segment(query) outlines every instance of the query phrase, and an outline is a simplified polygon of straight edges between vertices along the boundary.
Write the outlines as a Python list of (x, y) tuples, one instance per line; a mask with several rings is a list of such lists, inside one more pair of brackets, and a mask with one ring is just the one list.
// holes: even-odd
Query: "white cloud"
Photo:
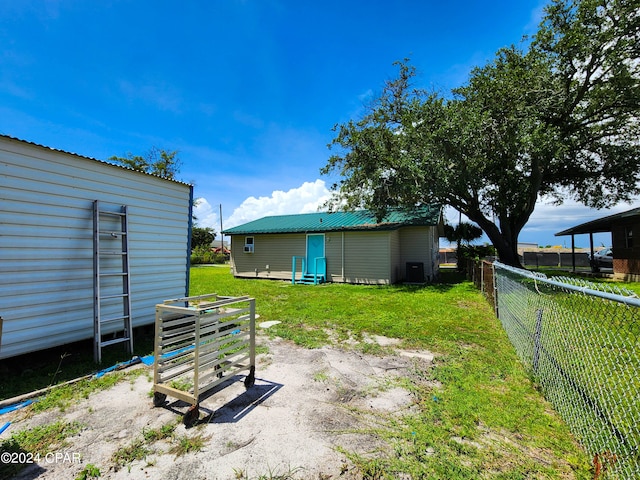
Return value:
[(331, 193), (323, 180), (318, 179), (314, 182), (305, 182), (299, 187), (284, 191), (277, 190), (272, 192), (271, 196), (257, 198), (252, 196), (243, 201), (241, 205), (235, 209), (230, 217), (225, 220), (224, 228), (230, 228), (266, 216), (305, 213), (315, 212), (330, 197)]
[(197, 218), (193, 221), (197, 226), (202, 228), (211, 227), (219, 234), (220, 228), (219, 205), (213, 206), (204, 198), (197, 198), (193, 210), (193, 215)]
[[(233, 212), (229, 217), (224, 219), (224, 230), (266, 216), (317, 212), (319, 207), (332, 195), (323, 180), (319, 179), (313, 182), (305, 182), (299, 187), (286, 191), (276, 190), (272, 192), (271, 196), (255, 197), (251, 196), (245, 199)], [(210, 204), (206, 198), (198, 198), (194, 208), (195, 222), (200, 227), (210, 227), (219, 233), (220, 227), (219, 206)]]

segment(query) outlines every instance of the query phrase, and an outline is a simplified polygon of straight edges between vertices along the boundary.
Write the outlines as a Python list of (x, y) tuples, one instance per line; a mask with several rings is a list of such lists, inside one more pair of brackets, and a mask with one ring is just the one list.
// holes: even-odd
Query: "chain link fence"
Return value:
[(596, 478), (640, 478), (640, 310), (640, 300), (633, 292), (568, 277), (552, 277), (514, 268), (495, 262), (493, 266), (493, 275), (496, 312), (520, 358), (536, 382), (593, 459)]

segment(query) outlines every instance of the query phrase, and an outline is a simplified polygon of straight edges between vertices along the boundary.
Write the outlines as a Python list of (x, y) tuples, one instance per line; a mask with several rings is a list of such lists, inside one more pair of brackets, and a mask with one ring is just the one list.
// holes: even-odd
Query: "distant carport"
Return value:
[(640, 216), (640, 208), (636, 208), (631, 210), (608, 216), (578, 225), (554, 234), (557, 236), (564, 236), (571, 235), (571, 243), (573, 262), (573, 269), (575, 272), (575, 235), (584, 234), (589, 234), (590, 244), (590, 258), (593, 258), (594, 248), (593, 233), (611, 233), (616, 225)]

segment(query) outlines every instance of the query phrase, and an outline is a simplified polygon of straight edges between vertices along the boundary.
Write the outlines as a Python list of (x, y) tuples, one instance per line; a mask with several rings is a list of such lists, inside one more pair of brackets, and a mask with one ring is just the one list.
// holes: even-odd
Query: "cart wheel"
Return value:
[(190, 427), (194, 425), (198, 421), (199, 417), (199, 403), (190, 407), (185, 414), (183, 418), (183, 422), (185, 426)]
[(155, 407), (159, 407), (163, 405), (164, 405), (167, 395), (163, 393), (155, 392), (154, 393), (153, 400), (153, 404)]
[(255, 366), (251, 366), (249, 374), (245, 379), (244, 383), (246, 388), (248, 389), (254, 386), (255, 382)]

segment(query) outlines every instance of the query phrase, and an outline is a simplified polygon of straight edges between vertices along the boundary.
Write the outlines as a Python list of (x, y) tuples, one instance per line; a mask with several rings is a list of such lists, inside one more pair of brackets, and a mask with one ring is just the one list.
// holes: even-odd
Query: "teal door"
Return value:
[(318, 262), (318, 272), (316, 272), (316, 265), (315, 258), (320, 257), (324, 257), (325, 249), (324, 234), (311, 234), (307, 236), (307, 273), (312, 273), (324, 274), (323, 268), (324, 262)]

